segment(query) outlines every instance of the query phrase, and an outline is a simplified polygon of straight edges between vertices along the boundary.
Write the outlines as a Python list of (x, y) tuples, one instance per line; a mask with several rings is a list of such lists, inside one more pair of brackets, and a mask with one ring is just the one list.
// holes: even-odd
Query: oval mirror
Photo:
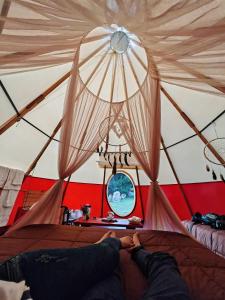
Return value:
[(121, 217), (124, 217), (130, 215), (133, 210), (135, 206), (136, 202), (135, 187), (131, 177), (124, 173), (120, 172), (116, 174), (111, 176), (109, 179), (107, 186), (107, 200), (110, 207), (113, 212), (117, 215)]

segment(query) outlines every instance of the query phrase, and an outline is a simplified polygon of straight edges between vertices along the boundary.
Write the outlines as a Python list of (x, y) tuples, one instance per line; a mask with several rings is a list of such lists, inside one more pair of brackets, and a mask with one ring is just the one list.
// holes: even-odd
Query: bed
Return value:
[(184, 225), (190, 233), (201, 243), (218, 255), (223, 256), (221, 257), (225, 258), (225, 230), (219, 230), (211, 228), (209, 225), (200, 224), (196, 224), (189, 220), (183, 221)]
[[(202, 245), (190, 238), (177, 233), (145, 230), (139, 230), (141, 240), (146, 249), (153, 251), (165, 251), (175, 256), (177, 260), (182, 274), (189, 287), (192, 299), (201, 300), (225, 300), (225, 259), (216, 255)], [(3, 236), (0, 237), (0, 261), (3, 261), (21, 252), (46, 248), (60, 248), (81, 247), (93, 243), (99, 239), (107, 229), (96, 227), (79, 227), (60, 225), (31, 225), (23, 228), (19, 230), (7, 237)], [(121, 268), (123, 284), (127, 300), (136, 300), (140, 298), (146, 285), (146, 280), (142, 274), (131, 259), (126, 250), (121, 250)], [(133, 230), (116, 230), (118, 237), (133, 233)]]

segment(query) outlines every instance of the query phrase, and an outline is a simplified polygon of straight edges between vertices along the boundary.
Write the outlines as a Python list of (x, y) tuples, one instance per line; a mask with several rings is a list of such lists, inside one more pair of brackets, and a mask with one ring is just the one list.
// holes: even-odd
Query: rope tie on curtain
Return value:
[(151, 181), (150, 184), (152, 188), (154, 188), (158, 186), (159, 186), (159, 182), (156, 180), (158, 179)]

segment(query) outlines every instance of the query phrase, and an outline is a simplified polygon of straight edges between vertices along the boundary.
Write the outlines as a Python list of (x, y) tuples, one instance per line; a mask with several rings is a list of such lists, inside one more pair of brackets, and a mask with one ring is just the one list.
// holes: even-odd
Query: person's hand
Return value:
[(134, 247), (133, 238), (129, 236), (125, 236), (125, 237), (120, 238), (121, 246), (122, 249), (125, 249)]

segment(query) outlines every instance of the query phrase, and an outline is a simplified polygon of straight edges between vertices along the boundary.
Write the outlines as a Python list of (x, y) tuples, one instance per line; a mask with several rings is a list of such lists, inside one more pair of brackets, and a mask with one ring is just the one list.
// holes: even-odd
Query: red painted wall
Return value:
[(55, 180), (48, 179), (36, 177), (27, 176), (29, 177), (26, 177), (22, 184), (21, 189), (18, 195), (17, 199), (15, 203), (9, 219), (8, 224), (9, 225), (13, 224), (14, 220), (16, 216), (20, 210), (21, 207), (22, 209), (25, 193), (25, 191), (34, 190), (41, 191), (45, 191), (47, 190), (52, 186), (55, 181)]
[(211, 183), (190, 184), (186, 184), (183, 186), (185, 192), (187, 196), (190, 201), (191, 206), (194, 212), (198, 211), (202, 213), (214, 212), (215, 213), (221, 214), (225, 214), (225, 184), (222, 182), (209, 182)]
[[(198, 211), (202, 213), (213, 212), (221, 214), (225, 214), (225, 184), (222, 182), (213, 182), (211, 183), (184, 184), (183, 187), (189, 201), (191, 207), (194, 212)], [(88, 203), (92, 205), (92, 215), (97, 217), (101, 215), (101, 208), (102, 184), (70, 183), (65, 196), (64, 205), (74, 209), (80, 208), (83, 204)], [(27, 177), (24, 182), (10, 217), (9, 224), (13, 223), (16, 214), (19, 207), (21, 209), (24, 198), (24, 191), (33, 190), (40, 190), (44, 191), (51, 187), (55, 180), (33, 177)], [(163, 185), (161, 186), (178, 215), (182, 220), (190, 218), (190, 213), (179, 189), (179, 185)], [(130, 216), (135, 215), (143, 218), (141, 206), (139, 187), (136, 187), (137, 204), (134, 210)], [(149, 191), (149, 186), (140, 186), (144, 208)], [(106, 193), (104, 190), (104, 196), (103, 215), (106, 216), (109, 209), (106, 199)]]

